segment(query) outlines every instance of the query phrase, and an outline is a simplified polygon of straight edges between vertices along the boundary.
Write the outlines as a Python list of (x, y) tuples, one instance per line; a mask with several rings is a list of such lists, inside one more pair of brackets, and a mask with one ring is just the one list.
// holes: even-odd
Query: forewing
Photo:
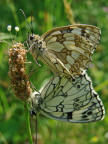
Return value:
[(41, 112), (46, 116), (57, 120), (73, 122), (78, 123), (84, 123), (88, 122), (97, 121), (103, 119), (104, 115), (104, 107), (98, 95), (93, 89), (91, 81), (86, 74), (84, 74), (79, 76), (74, 79), (68, 79), (65, 77), (56, 76), (51, 79), (44, 87), (41, 93), (42, 99), (43, 99), (43, 103), (40, 106), (42, 111)]
[[(60, 60), (63, 64), (70, 72), (73, 75), (81, 74), (83, 70), (87, 69), (89, 64), (91, 61), (91, 57), (94, 51), (94, 50), (99, 42), (100, 38), (100, 29), (94, 26), (88, 25), (76, 24), (78, 25), (73, 25), (62, 27), (60, 27), (53, 29), (50, 31), (42, 35), (42, 39), (46, 42), (46, 45), (48, 52), (56, 56), (56, 58)], [(59, 61), (58, 62), (59, 64)]]

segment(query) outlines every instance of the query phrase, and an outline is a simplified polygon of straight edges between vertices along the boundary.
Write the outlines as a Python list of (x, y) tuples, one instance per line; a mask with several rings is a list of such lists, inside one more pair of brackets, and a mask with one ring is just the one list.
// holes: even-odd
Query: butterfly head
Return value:
[(41, 94), (39, 92), (35, 91), (31, 94), (31, 97), (29, 101), (30, 101), (31, 109), (32, 109), (31, 112), (34, 112), (36, 114), (38, 114), (36, 113), (40, 111), (40, 104), (42, 103)]
[(40, 56), (44, 54), (45, 48), (45, 42), (41, 39), (39, 35), (37, 35), (31, 34), (33, 35), (29, 35), (28, 41), (29, 49), (32, 54), (35, 58), (35, 59), (39, 58), (37, 57)]

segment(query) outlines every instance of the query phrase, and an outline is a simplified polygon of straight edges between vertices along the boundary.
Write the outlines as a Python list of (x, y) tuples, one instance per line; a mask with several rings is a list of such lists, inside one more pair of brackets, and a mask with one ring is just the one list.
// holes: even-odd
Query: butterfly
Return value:
[(85, 123), (98, 121), (103, 119), (105, 114), (104, 107), (102, 102), (98, 95), (94, 90), (92, 86), (92, 83), (90, 79), (85, 72), (84, 73), (78, 76), (76, 76), (73, 78), (71, 77), (70, 79), (64, 76), (59, 75), (55, 75), (47, 81), (39, 91), (34, 91), (31, 96), (30, 100), (31, 110), (34, 114), (37, 114), (39, 112), (45, 116), (57, 120), (65, 121), (75, 123)]
[(83, 73), (83, 71), (87, 69), (92, 59), (91, 58), (91, 57), (99, 42), (101, 33), (100, 29), (95, 26), (90, 25), (78, 24), (74, 24), (76, 25), (72, 25), (60, 27), (55, 28), (45, 33), (41, 36), (33, 34), (30, 35), (28, 39), (28, 41), (29, 49), (36, 61), (39, 60), (40, 60), (45, 64), (47, 64), (52, 71), (56, 73), (74, 77), (74, 76), (79, 75)]

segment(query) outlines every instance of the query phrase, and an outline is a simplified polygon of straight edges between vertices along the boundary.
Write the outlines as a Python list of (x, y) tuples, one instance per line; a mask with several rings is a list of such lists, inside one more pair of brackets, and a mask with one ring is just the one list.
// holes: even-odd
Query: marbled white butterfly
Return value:
[(41, 36), (32, 34), (31, 36), (30, 34), (28, 41), (28, 45), (30, 46), (30, 50), (36, 60), (39, 59), (44, 63), (47, 64), (52, 71), (58, 73), (70, 76), (80, 75), (80, 74), (84, 72), (82, 71), (87, 69), (89, 64), (91, 61), (91, 57), (93, 53), (99, 42), (100, 38), (100, 29), (94, 26), (90, 25), (76, 24), (77, 25), (72, 25), (61, 27), (59, 27), (47, 32)]
[(96, 121), (101, 120), (104, 118), (105, 111), (104, 113), (104, 107), (98, 95), (94, 90), (90, 79), (85, 72), (84, 74), (77, 76), (74, 78), (71, 77), (70, 79), (65, 77), (66, 76), (54, 76), (48, 81), (44, 85), (40, 90), (39, 92), (35, 91), (32, 94), (30, 99), (31, 107), (32, 112), (36, 114), (39, 112), (48, 117), (51, 118), (58, 120), (71, 122), (76, 123), (84, 123)]

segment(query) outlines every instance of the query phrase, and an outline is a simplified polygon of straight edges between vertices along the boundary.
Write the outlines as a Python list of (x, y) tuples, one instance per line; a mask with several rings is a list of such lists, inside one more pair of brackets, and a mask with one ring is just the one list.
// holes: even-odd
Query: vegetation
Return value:
[[(108, 99), (108, 39), (108, 1), (104, 0), (97, 1), (89, 0), (39, 0), (29, 1), (25, 0), (21, 1), (22, 0), (14, 1), (8, 0), (4, 0), (0, 2), (0, 144), (26, 144), (30, 143), (28, 136), (28, 131), (26, 128), (26, 123), (30, 120), (27, 121), (28, 113), (24, 107), (24, 102), (15, 97), (13, 91), (11, 90), (9, 78), (8, 73), (8, 50), (12, 42), (12, 38), (19, 42), (24, 42), (27, 38), (30, 28), (28, 24), (31, 22), (31, 14), (32, 16), (32, 26), (35, 34), (41, 34), (55, 27), (67, 25), (75, 23), (88, 24), (98, 26), (102, 31), (102, 35), (100, 44), (95, 53), (93, 57), (93, 62), (88, 71), (90, 76), (93, 81), (93, 85), (95, 89), (99, 94), (105, 106), (106, 112), (105, 120), (94, 123), (82, 124), (69, 123), (52, 120), (42, 116), (38, 116), (38, 144), (69, 144), (106, 144), (108, 140), (108, 103), (107, 105)], [(28, 54), (28, 59), (34, 63), (28, 66), (30, 70), (36, 70), (35, 75), (34, 73), (30, 80), (35, 79), (35, 85), (38, 89), (44, 79), (51, 74), (46, 66), (41, 67), (37, 66), (33, 60), (31, 55)], [(35, 126), (36, 121), (35, 118), (31, 118), (31, 127), (33, 140), (37, 139), (36, 138), (35, 133), (36, 133)], [(8, 24), (11, 24), (13, 28), (11, 34), (6, 29)], [(14, 29), (15, 26), (19, 26), (20, 30), (17, 35)], [(19, 10), (19, 9), (23, 9), (26, 16), (26, 20)]]

